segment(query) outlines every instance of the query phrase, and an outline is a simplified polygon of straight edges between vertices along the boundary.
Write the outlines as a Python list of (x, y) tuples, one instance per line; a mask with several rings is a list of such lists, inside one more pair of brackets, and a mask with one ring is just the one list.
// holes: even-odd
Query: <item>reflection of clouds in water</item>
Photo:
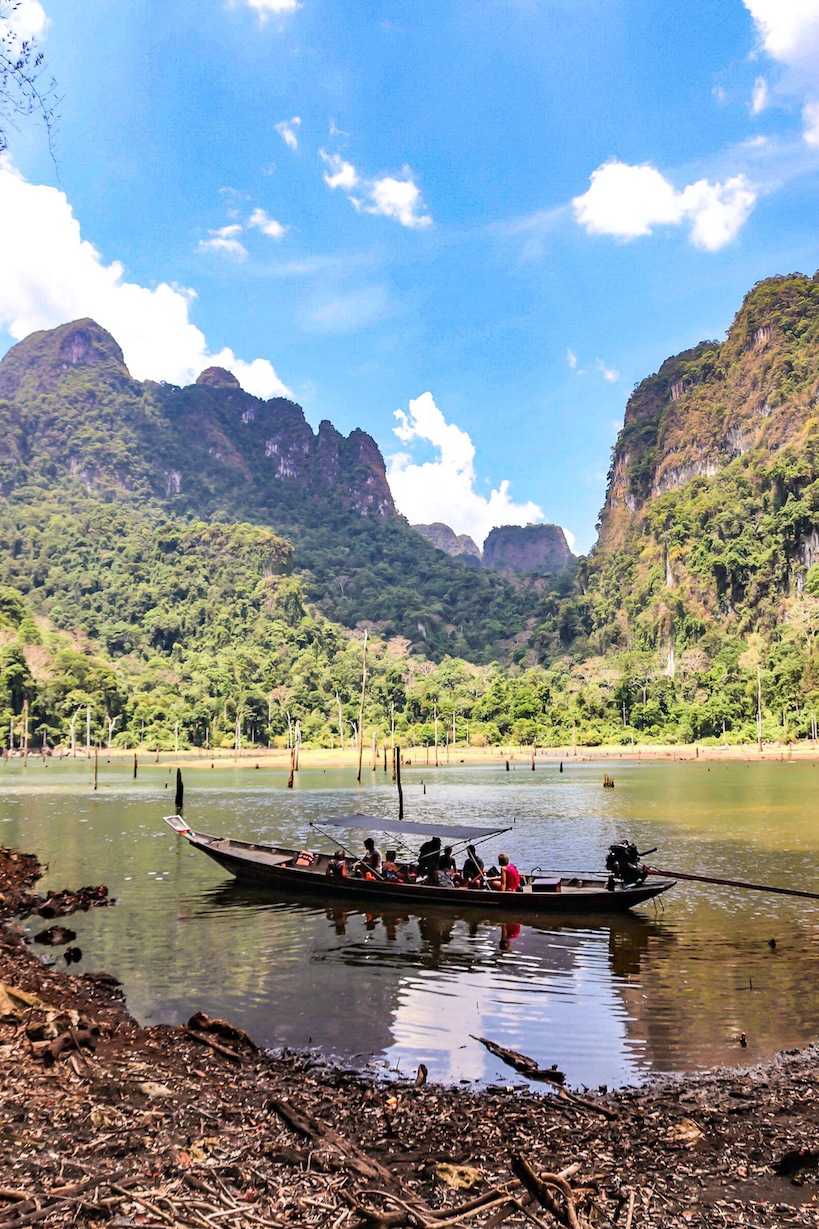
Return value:
[(403, 986), (399, 998), (393, 1024), (394, 1043), (387, 1055), (392, 1066), (398, 1064), (405, 1074), (420, 1061), (424, 1061), (429, 1069), (431, 1078), (436, 1081), (455, 1082), (463, 1078), (484, 1079), (486, 1051), (470, 1038), (470, 1034), (483, 1031), (480, 998), (489, 988), (473, 981), (466, 987), (449, 985), (445, 991), (437, 974), (428, 973)]

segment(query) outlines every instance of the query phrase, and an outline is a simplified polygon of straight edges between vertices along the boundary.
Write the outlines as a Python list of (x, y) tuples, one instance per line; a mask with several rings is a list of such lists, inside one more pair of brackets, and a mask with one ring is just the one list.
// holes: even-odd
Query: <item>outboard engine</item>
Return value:
[(647, 869), (640, 860), (641, 856), (637, 848), (631, 841), (621, 841), (611, 845), (606, 860), (606, 868), (610, 873), (608, 884), (609, 890), (613, 890), (617, 882), (625, 886), (641, 885), (647, 877)]

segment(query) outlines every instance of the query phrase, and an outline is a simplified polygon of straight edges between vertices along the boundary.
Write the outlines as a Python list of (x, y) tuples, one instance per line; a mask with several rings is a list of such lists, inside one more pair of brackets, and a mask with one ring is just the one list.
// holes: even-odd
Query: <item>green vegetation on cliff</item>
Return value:
[(446, 557), (395, 515), (377, 448), (360, 431), (343, 440), (327, 423), (314, 435), (292, 402), (259, 402), (218, 377), (184, 390), (132, 382), (109, 335), (88, 322), (26, 340), (0, 364), (0, 422), (7, 445), (0, 470), (0, 723), (17, 723), (28, 699), (32, 732), (44, 726), (48, 740), (65, 739), (73, 714), (90, 704), (98, 737), (123, 741), (171, 744), (178, 721), (181, 745), (212, 738), (230, 745), (238, 717), (243, 739), (282, 739), (289, 721), (299, 721), (307, 741), (338, 742), (337, 694), (347, 739), (356, 720), (363, 631), (371, 633), (371, 684), (364, 727), (383, 737), (393, 712), (401, 737), (423, 743), (453, 724), (473, 740), (551, 743), (650, 740), (756, 740), (758, 686), (765, 739), (810, 734), (819, 694), (819, 280), (796, 275), (763, 282), (749, 293), (724, 342), (705, 342), (667, 361), (635, 389), (615, 448), (598, 544), (590, 556), (548, 581), (511, 581)]

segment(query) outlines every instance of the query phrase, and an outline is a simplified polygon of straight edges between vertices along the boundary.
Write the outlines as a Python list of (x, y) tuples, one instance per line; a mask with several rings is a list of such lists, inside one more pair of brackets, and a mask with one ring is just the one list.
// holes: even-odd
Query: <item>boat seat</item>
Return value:
[(559, 893), (561, 889), (561, 879), (541, 876), (537, 876), (532, 878), (531, 889), (533, 893), (543, 893), (548, 892), (555, 893)]

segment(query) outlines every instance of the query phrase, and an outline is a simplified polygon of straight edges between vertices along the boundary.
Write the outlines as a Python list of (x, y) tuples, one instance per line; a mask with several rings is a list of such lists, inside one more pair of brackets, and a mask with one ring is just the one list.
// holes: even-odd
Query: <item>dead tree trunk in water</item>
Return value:
[(290, 767), (287, 785), (288, 790), (293, 788), (295, 765), (295, 746), (292, 746), (290, 750)]
[(399, 821), (402, 821), (404, 816), (403, 799), (403, 794), (401, 780), (401, 748), (399, 743), (394, 752), (395, 760), (396, 779), (397, 785), (399, 804)]
[(366, 660), (368, 633), (366, 629), (364, 633), (363, 652), (362, 675), (362, 685), (359, 718), (358, 729), (358, 761), (357, 782), (361, 782), (362, 763), (363, 753), (363, 724), (367, 674), (366, 669)]

